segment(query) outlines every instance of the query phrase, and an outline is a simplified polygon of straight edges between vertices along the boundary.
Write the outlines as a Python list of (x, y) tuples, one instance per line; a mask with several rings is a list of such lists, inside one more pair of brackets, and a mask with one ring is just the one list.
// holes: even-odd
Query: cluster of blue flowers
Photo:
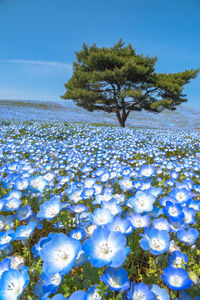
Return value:
[(200, 299), (200, 247), (199, 236), (200, 214), (200, 135), (197, 131), (185, 132), (168, 130), (132, 129), (125, 129), (77, 124), (49, 124), (36, 122), (18, 123), (12, 122), (8, 123), (2, 122), (0, 135), (0, 300), (31, 299), (77, 300), (120, 299), (135, 300)]

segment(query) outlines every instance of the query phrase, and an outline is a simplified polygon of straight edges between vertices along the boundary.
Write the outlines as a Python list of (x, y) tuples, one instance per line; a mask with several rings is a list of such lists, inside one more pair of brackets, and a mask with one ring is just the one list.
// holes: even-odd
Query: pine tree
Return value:
[(183, 93), (183, 89), (185, 84), (189, 83), (191, 79), (196, 77), (200, 69), (195, 70), (191, 69), (176, 73), (155, 73), (155, 64), (157, 61), (157, 57), (152, 57), (141, 55), (136, 53), (131, 44), (126, 47), (122, 40), (108, 48), (106, 47), (99, 48), (95, 45), (89, 46), (84, 43), (80, 52), (76, 52), (77, 61), (73, 63), (73, 75), (65, 85), (66, 89), (66, 93), (61, 97), (64, 99), (70, 99), (75, 100), (76, 104), (90, 111), (97, 110), (101, 110), (115, 113), (121, 126), (125, 128), (125, 123), (131, 111), (141, 111), (142, 109), (154, 112), (160, 112), (164, 109), (175, 110), (178, 105), (187, 101), (186, 97)]

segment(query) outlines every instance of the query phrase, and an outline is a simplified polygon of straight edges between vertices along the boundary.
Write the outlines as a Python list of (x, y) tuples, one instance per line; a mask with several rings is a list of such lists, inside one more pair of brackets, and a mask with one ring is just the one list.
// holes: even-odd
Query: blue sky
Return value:
[[(131, 43), (138, 53), (148, 54), (159, 58), (155, 69), (159, 72), (178, 72), (187, 69), (200, 67), (200, 0), (67, 0), (0, 0), (0, 99), (12, 99), (59, 100), (61, 95), (65, 92), (64, 83), (69, 79), (72, 72), (72, 64), (75, 59), (75, 51), (80, 51), (83, 42), (90, 44), (95, 43), (99, 46), (111, 46), (121, 38), (127, 43)], [(200, 75), (187, 86), (184, 92), (188, 94), (188, 105), (200, 109)]]

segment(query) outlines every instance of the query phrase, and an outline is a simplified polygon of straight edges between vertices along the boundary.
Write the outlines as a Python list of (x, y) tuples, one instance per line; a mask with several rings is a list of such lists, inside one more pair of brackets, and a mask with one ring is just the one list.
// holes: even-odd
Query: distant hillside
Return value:
[[(114, 114), (110, 114), (98, 111), (94, 112), (89, 112), (80, 107), (76, 106), (73, 101), (68, 101), (60, 100), (56, 102), (40, 101), (1, 100), (0, 100), (0, 118), (3, 119), (30, 120), (59, 121), (66, 121), (73, 122), (71, 121), (98, 123), (119, 124)], [(200, 110), (185, 106), (179, 106), (176, 111), (170, 111), (166, 110), (161, 113), (156, 114), (143, 111), (141, 112), (132, 112), (127, 121), (127, 126), (167, 127), (184, 128), (192, 129), (195, 128), (200, 128)]]

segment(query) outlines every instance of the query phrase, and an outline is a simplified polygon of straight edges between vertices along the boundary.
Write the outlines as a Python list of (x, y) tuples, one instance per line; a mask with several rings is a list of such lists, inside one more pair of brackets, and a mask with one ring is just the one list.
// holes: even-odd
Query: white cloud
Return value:
[(27, 60), (11, 59), (7, 59), (5, 60), (0, 60), (0, 63), (9, 63), (20, 64), (31, 65), (35, 65), (47, 67), (60, 68), (58, 69), (72, 70), (72, 66), (73, 65), (64, 63), (52, 61), (45, 61), (31, 60)]

